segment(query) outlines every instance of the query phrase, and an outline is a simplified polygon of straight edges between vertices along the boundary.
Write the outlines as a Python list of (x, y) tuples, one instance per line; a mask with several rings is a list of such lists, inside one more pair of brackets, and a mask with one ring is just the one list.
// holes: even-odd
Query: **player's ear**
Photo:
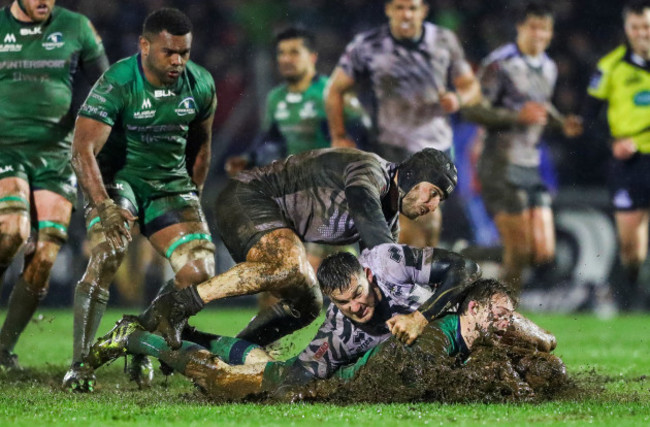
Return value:
[(149, 40), (145, 37), (140, 35), (139, 40), (139, 44), (141, 53), (145, 56), (149, 54), (150, 44)]
[(369, 268), (365, 267), (364, 266), (364, 271), (366, 275), (366, 277), (368, 281), (368, 283), (372, 283), (373, 281), (374, 276), (372, 272)]

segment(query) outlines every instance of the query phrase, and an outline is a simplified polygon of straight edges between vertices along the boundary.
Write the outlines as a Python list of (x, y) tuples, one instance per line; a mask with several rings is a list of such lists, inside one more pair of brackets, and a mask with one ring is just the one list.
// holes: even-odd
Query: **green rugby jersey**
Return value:
[(614, 138), (622, 138), (631, 137), (638, 146), (639, 151), (646, 154), (650, 153), (650, 63), (638, 57), (627, 46), (622, 45), (604, 57), (599, 61), (596, 74), (592, 78), (588, 90), (589, 95), (602, 100), (608, 103), (607, 115), (611, 133)]
[(9, 7), (0, 9), (0, 146), (41, 150), (50, 149), (69, 149), (74, 119), (69, 112), (72, 98), (72, 78), (80, 64), (91, 62), (103, 55), (104, 50), (99, 36), (88, 19), (82, 15), (59, 7), (54, 7), (50, 19), (43, 23), (23, 23), (16, 20), (11, 14)]
[[(287, 155), (297, 154), (309, 150), (330, 147), (329, 132), (324, 102), (324, 91), (329, 79), (325, 76), (316, 75), (307, 89), (303, 92), (290, 92), (286, 83), (277, 86), (270, 91), (267, 97), (265, 116), (262, 128), (269, 134), (277, 133), (286, 141)], [(344, 113), (346, 121), (357, 120), (361, 118), (362, 112), (360, 104), (356, 106), (346, 104)]]
[(79, 115), (113, 126), (109, 139), (97, 157), (104, 178), (111, 178), (118, 170), (121, 176), (127, 174), (148, 182), (158, 181), (162, 184), (180, 177), (188, 177), (185, 153), (190, 122), (207, 120), (214, 112), (216, 107), (214, 82), (212, 76), (202, 67), (190, 61), (176, 83), (169, 87), (155, 87), (146, 80), (140, 61), (140, 54), (118, 61), (97, 81), (80, 110)]

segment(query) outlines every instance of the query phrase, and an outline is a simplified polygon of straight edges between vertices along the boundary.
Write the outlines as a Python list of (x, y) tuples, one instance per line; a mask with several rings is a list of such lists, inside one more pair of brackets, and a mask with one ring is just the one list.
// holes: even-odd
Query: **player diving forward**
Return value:
[(175, 9), (162, 8), (153, 12), (145, 20), (140, 41), (140, 53), (122, 60), (112, 66), (94, 86), (79, 113), (73, 140), (73, 164), (87, 201), (86, 218), (91, 255), (85, 274), (76, 286), (74, 305), (74, 336), (72, 365), (64, 379), (64, 386), (79, 391), (93, 391), (95, 377), (85, 360), (108, 301), (110, 283), (125, 254), (133, 227), (137, 225), (158, 252), (168, 259), (175, 274), (176, 286), (182, 287), (203, 282), (214, 275), (214, 248), (199, 201), (199, 195), (208, 171), (210, 156), (211, 130), (216, 101), (214, 81), (206, 70), (189, 60), (193, 26), (186, 15)]

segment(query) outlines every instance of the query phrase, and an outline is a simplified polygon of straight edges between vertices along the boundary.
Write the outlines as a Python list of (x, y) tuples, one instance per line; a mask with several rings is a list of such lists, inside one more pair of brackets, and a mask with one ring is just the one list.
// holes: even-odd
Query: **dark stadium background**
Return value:
[[(102, 37), (110, 62), (136, 53), (138, 36), (145, 16), (154, 9), (166, 6), (176, 7), (188, 14), (194, 25), (194, 37), (191, 55), (194, 61), (206, 67), (216, 79), (218, 106), (215, 121), (211, 174), (204, 196), (204, 205), (209, 217), (212, 203), (224, 179), (223, 162), (227, 156), (244, 151), (257, 132), (266, 92), (277, 83), (272, 42), (274, 32), (287, 25), (299, 23), (315, 31), (318, 38), (319, 57), (318, 70), (325, 75), (330, 73), (343, 49), (354, 34), (385, 22), (382, 0), (107, 0), (58, 0), (56, 4), (82, 13), (89, 17)], [(615, 243), (608, 200), (604, 185), (608, 157), (607, 138), (597, 126), (579, 140), (567, 140), (549, 134), (545, 139), (548, 153), (555, 170), (551, 175), (557, 186), (556, 208), (558, 223), (558, 267), (551, 281), (565, 283), (565, 287), (582, 289), (599, 288), (617, 275), (615, 260)], [(559, 74), (555, 102), (561, 112), (579, 112), (590, 74), (598, 58), (623, 41), (620, 1), (609, 0), (549, 0), (556, 12), (555, 37), (549, 52), (558, 64)], [(521, 0), (430, 0), (430, 21), (456, 31), (470, 61), (475, 66), (489, 51), (514, 38), (514, 11)], [(83, 245), (84, 233), (79, 203), (70, 230), (70, 243), (64, 247), (52, 275), (51, 291), (46, 301), (48, 305), (67, 305), (71, 303), (73, 287), (85, 268)], [(122, 278), (121, 292), (113, 288), (112, 303), (139, 305), (148, 300), (164, 278), (170, 274), (154, 262), (153, 267), (131, 267)], [(445, 222), (444, 244), (458, 248), (482, 242), (467, 216), (466, 194), (462, 192), (445, 210), (460, 213), (446, 216), (464, 219)], [(1, 300), (3, 306), (20, 267), (16, 263), (7, 274)], [(226, 268), (232, 263), (222, 246), (218, 256), (219, 271)], [(143, 292), (129, 292), (133, 281), (147, 283)], [(147, 251), (135, 248), (133, 256), (147, 257)], [(464, 168), (461, 180), (472, 181)], [(136, 270), (146, 274), (145, 278), (137, 278)], [(573, 224), (582, 224), (585, 230), (579, 231)], [(593, 255), (594, 246), (603, 251)], [(218, 240), (217, 230), (213, 228), (214, 237)], [(143, 263), (134, 259), (134, 266)]]

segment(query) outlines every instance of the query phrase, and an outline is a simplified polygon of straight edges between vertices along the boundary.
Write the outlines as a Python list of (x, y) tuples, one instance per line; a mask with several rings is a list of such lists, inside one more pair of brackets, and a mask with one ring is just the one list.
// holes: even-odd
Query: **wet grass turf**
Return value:
[[(171, 376), (166, 383), (158, 371), (153, 389), (141, 391), (122, 374), (123, 360), (98, 371), (99, 390), (91, 395), (72, 394), (61, 390), (60, 383), (70, 359), (72, 316), (70, 312), (59, 310), (41, 311), (38, 320), (31, 323), (16, 349), (26, 373), (0, 373), (0, 425), (70, 424), (85, 425), (129, 424), (148, 425), (197, 425), (206, 423), (224, 425), (305, 425), (319, 423), (342, 425), (392, 425), (398, 423), (440, 425), (504, 425), (545, 424), (650, 425), (650, 316), (635, 315), (606, 320), (584, 315), (532, 315), (533, 320), (556, 333), (559, 343), (556, 354), (563, 358), (570, 374), (588, 389), (586, 393), (569, 401), (554, 401), (541, 404), (501, 404), (497, 405), (418, 403), (410, 404), (337, 406), (321, 404), (267, 405), (243, 404), (215, 405), (202, 397), (186, 379), (179, 375)], [(199, 328), (232, 335), (242, 328), (253, 313), (249, 310), (222, 310), (203, 311), (193, 322)], [(284, 353), (292, 355), (308, 342), (319, 325), (318, 321), (312, 327), (285, 343)], [(108, 311), (100, 328), (100, 333), (104, 334), (121, 315), (121, 311)]]

